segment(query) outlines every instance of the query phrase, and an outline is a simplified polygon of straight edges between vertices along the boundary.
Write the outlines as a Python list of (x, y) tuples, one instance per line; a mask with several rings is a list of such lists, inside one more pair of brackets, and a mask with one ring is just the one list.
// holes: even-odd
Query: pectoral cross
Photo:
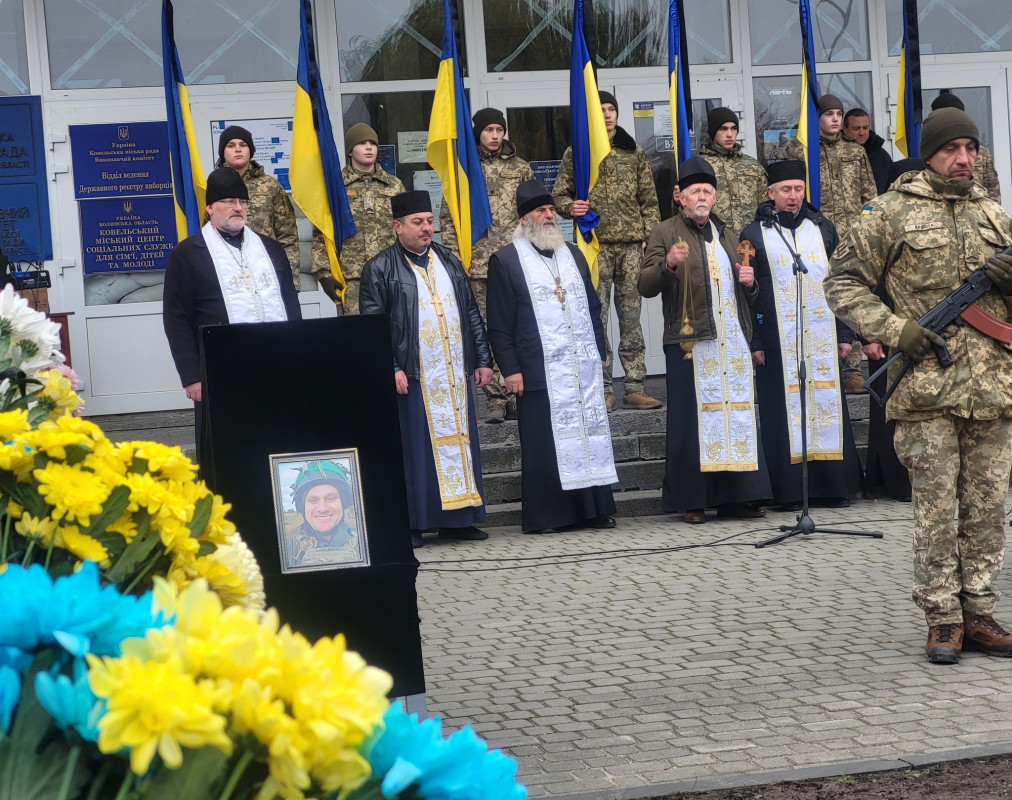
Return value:
[(741, 265), (746, 267), (750, 266), (750, 258), (754, 256), (756, 253), (749, 240), (742, 240), (735, 251), (741, 257)]
[(555, 294), (564, 309), (567, 290), (561, 285), (561, 277), (555, 277), (554, 279), (556, 287), (553, 293)]

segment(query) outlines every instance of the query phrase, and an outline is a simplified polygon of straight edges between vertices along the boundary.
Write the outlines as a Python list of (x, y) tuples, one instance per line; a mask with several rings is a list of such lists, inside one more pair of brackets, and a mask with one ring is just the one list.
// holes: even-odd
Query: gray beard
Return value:
[(526, 240), (537, 249), (545, 251), (555, 251), (565, 246), (565, 238), (556, 218), (549, 227), (537, 225), (529, 218), (521, 223), (517, 227), (516, 235)]

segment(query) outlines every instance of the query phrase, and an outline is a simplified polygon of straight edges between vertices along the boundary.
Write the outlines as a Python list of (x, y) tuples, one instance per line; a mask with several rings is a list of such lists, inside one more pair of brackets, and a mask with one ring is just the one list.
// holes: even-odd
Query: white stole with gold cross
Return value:
[(420, 381), (442, 506), (445, 511), (481, 505), (482, 500), (475, 480), (471, 454), (468, 414), (468, 383), (464, 360), (461, 319), (452, 280), (442, 262), (430, 248), (428, 270), (418, 267), (406, 259), (416, 278), (418, 302)]
[(229, 324), (280, 321), (287, 321), (287, 312), (283, 301), (276, 271), (260, 237), (247, 227), (244, 232), (241, 248), (236, 248), (226, 242), (221, 234), (209, 221), (203, 227), (201, 232), (211, 257), (222, 293)]
[(798, 367), (798, 328), (803, 332), (806, 366), (807, 450), (809, 460), (842, 460), (843, 434), (837, 341), (835, 320), (827, 305), (823, 290), (828, 261), (820, 228), (806, 218), (794, 232), (794, 246), (809, 272), (801, 275), (802, 297), (798, 298), (792, 255), (778, 233), (771, 228), (763, 228), (764, 243), (771, 272), (778, 327), (780, 332), (784, 390), (786, 400), (792, 464), (802, 461), (800, 390)]
[[(603, 373), (584, 282), (570, 250), (564, 245), (554, 252), (552, 260), (543, 256), (525, 239), (518, 237), (513, 242), (519, 255), (523, 273), (531, 298), (543, 354), (557, 466), (562, 490), (572, 490), (617, 483), (609, 423), (604, 398)], [(558, 275), (558, 284), (552, 272), (553, 268)]]
[(706, 244), (707, 272), (711, 289), (711, 312), (715, 325), (716, 339), (696, 341), (692, 352), (699, 423), (700, 471), (758, 471), (757, 431), (752, 363), (749, 345), (740, 326), (735, 291), (736, 280), (733, 267), (723, 247), (718, 246), (719, 236), (711, 222), (713, 241)]

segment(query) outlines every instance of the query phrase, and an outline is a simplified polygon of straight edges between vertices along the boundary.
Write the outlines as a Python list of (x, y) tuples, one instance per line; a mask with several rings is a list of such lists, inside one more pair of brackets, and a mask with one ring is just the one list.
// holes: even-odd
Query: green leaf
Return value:
[(125, 548), (122, 553), (107, 573), (107, 578), (118, 586), (122, 585), (129, 577), (135, 574), (156, 549), (160, 548), (162, 544), (158, 535), (144, 537), (136, 536)]
[(148, 460), (140, 457), (134, 456), (133, 460), (128, 468), (128, 473), (139, 474), (143, 474), (148, 471)]
[(92, 518), (89, 525), (81, 532), (98, 539), (98, 532), (105, 532), (106, 528), (120, 518), (129, 504), (130, 490), (128, 486), (116, 486), (112, 490), (103, 505), (100, 513)]
[(213, 495), (207, 494), (197, 501), (194, 508), (193, 516), (188, 526), (192, 536), (197, 537), (202, 533), (208, 522), (210, 517), (213, 504)]
[(69, 465), (75, 465), (83, 461), (91, 451), (87, 446), (74, 444), (65, 446), (66, 456), (65, 463)]
[(139, 794), (146, 800), (180, 800), (184, 798), (215, 798), (223, 785), (229, 770), (229, 757), (215, 748), (204, 747), (198, 750), (184, 749), (184, 760), (180, 768), (171, 771), (159, 762), (150, 777), (142, 780)]

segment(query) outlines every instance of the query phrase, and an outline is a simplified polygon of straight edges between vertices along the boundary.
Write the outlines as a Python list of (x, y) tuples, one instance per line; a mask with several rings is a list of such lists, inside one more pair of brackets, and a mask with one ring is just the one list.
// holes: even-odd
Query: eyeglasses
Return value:
[(250, 204), (249, 200), (237, 198), (224, 198), (215, 202), (223, 204), (229, 207), (234, 207), (237, 203), (244, 208), (248, 208)]

